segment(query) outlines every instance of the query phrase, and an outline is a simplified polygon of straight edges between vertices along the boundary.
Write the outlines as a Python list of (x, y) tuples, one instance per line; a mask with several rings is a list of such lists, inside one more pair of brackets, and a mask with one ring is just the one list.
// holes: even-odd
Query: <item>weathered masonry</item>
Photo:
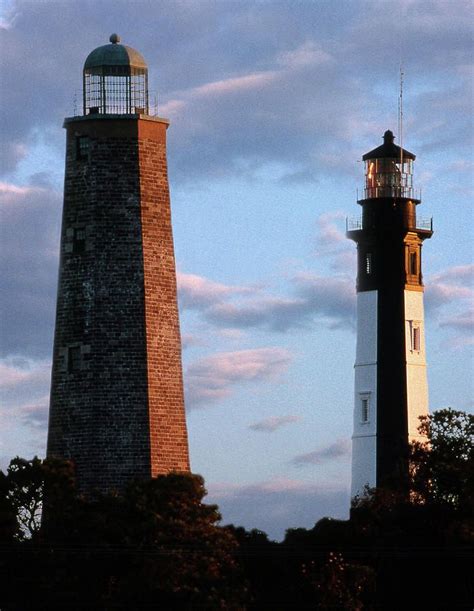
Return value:
[(416, 209), (422, 200), (416, 199), (412, 183), (414, 155), (394, 144), (394, 136), (390, 130), (384, 134), (384, 144), (363, 156), (365, 167), (365, 183), (364, 198), (358, 202), (362, 208), (362, 218), (348, 222), (348, 237), (357, 243), (358, 259), (357, 292), (357, 347), (356, 352), (352, 468), (352, 496), (363, 494), (366, 484), (371, 487), (388, 485), (396, 487), (407, 474), (407, 444), (418, 436), (419, 416), (428, 414), (428, 392), (426, 368), (422, 270), (422, 242), (432, 236), (432, 221), (417, 219)]
[(142, 56), (132, 48), (120, 44), (119, 36), (111, 35), (109, 44), (95, 49), (87, 58), (84, 68), (83, 115), (64, 120), (67, 135), (63, 217), (47, 455), (71, 459), (75, 463), (79, 486), (83, 491), (121, 489), (131, 478), (146, 478), (174, 470), (189, 471), (189, 462), (183, 391), (180, 333), (177, 304), (176, 277), (167, 171), (166, 142), (167, 120), (149, 115), (147, 66)]

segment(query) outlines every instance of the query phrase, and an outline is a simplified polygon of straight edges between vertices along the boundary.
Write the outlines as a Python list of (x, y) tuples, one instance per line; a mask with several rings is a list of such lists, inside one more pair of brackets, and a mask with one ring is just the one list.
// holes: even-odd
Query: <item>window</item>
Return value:
[(80, 346), (74, 346), (68, 348), (68, 354), (67, 365), (68, 373), (75, 373), (81, 369), (81, 351)]
[(82, 254), (85, 250), (85, 245), (86, 237), (85, 228), (75, 228), (73, 236), (73, 254)]
[(417, 253), (415, 252), (410, 252), (409, 259), (409, 273), (412, 275), (417, 275), (418, 273), (418, 268)]
[(369, 396), (370, 395), (366, 394), (365, 395), (361, 395), (360, 400), (360, 417), (361, 423), (368, 423), (369, 421), (369, 417), (370, 401)]
[(372, 272), (372, 253), (366, 253), (365, 262), (365, 271), (367, 275), (370, 275)]
[(413, 325), (412, 328), (412, 351), (420, 352), (421, 338), (421, 330), (419, 326), (417, 325)]
[(88, 136), (76, 136), (76, 160), (87, 160), (89, 153), (89, 140)]

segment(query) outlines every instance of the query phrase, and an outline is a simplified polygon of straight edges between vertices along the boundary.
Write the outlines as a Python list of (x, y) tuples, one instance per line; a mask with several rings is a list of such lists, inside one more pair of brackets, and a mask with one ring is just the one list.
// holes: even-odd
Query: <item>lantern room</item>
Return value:
[(148, 70), (144, 59), (140, 53), (133, 48), (120, 44), (120, 37), (113, 33), (110, 37), (110, 44), (99, 47), (90, 53), (85, 62), (83, 73), (83, 115), (98, 114), (148, 114), (149, 110), (148, 99)]
[(365, 164), (365, 184), (364, 199), (385, 198), (413, 198), (413, 163), (415, 155), (394, 144), (394, 134), (388, 129), (384, 135), (384, 144), (364, 155), (363, 160)]

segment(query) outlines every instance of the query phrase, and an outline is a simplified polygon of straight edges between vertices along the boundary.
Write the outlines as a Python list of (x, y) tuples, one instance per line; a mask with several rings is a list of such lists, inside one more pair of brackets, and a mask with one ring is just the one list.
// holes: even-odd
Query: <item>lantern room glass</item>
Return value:
[(103, 66), (84, 69), (84, 77), (83, 88), (84, 96), (83, 103), (84, 115), (95, 114), (148, 114), (149, 110), (148, 99), (148, 79), (147, 68), (116, 65), (114, 66)]
[(413, 198), (413, 160), (408, 158), (404, 159), (388, 158), (377, 158), (365, 160), (365, 199), (388, 197), (396, 197)]

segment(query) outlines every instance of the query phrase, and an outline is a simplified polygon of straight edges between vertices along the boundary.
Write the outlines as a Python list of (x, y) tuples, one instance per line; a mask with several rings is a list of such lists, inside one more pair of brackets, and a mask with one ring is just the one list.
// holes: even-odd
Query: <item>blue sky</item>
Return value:
[(473, 239), (472, 4), (464, 0), (209, 2), (79, 1), (29, 2), (5, 1), (0, 12), (2, 133), (0, 190), (1, 224), (2, 315), (0, 365), (1, 416), (0, 453), (3, 466), (15, 455), (44, 455), (57, 273), (64, 159), (63, 117), (74, 114), (75, 97), (80, 100), (82, 65), (88, 53), (115, 33), (146, 57), (157, 114), (169, 117), (168, 154), (179, 290), (192, 470), (205, 476), (211, 500), (219, 503), (225, 521), (265, 530), (279, 538), (287, 527), (310, 526), (322, 516), (346, 517), (349, 503), (350, 447), (354, 354), (355, 248), (344, 236), (345, 216), (357, 216), (356, 191), (363, 183), (361, 155), (379, 145), (386, 128), (396, 133), (400, 60), (404, 71), (404, 146), (416, 154), (415, 185), (423, 189), (422, 217), (434, 216), (435, 235), (424, 247), (428, 365), (431, 410), (447, 406), (472, 410)]

